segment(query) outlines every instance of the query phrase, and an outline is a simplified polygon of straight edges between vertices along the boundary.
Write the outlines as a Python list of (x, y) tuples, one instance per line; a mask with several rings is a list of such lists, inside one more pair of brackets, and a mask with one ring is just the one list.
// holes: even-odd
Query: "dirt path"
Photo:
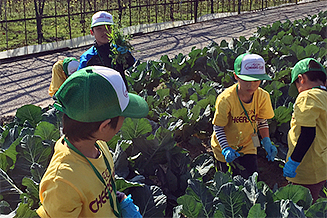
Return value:
[[(255, 12), (248, 13), (189, 25), (134, 37), (131, 42), (134, 47), (133, 56), (142, 61), (159, 59), (162, 55), (166, 54), (173, 57), (179, 53), (188, 54), (194, 46), (197, 48), (202, 48), (206, 46), (212, 41), (219, 42), (224, 39), (228, 41), (232, 38), (237, 38), (240, 36), (250, 37), (256, 31), (258, 26), (265, 26), (279, 20), (283, 22), (288, 19), (292, 21), (327, 10), (327, 1), (319, 1), (295, 5)], [(72, 50), (54, 52), (50, 54), (37, 55), (33, 55), (23, 58), (16, 58), (11, 60), (7, 60), (0, 65), (0, 117), (3, 116), (13, 115), (19, 107), (28, 104), (32, 104), (45, 107), (54, 102), (48, 94), (48, 89), (51, 79), (51, 69), (53, 64), (67, 56), (72, 56), (77, 58), (88, 48), (80, 48)]]

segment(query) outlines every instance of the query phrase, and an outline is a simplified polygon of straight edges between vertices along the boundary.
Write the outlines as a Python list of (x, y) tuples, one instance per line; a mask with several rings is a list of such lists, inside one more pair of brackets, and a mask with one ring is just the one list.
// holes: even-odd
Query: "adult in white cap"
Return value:
[(267, 156), (268, 160), (273, 161), (277, 152), (277, 147), (273, 146), (270, 140), (267, 119), (274, 118), (274, 112), (272, 107), (269, 93), (259, 87), (262, 80), (272, 80), (266, 73), (264, 60), (260, 55), (247, 53), (238, 56), (234, 63), (234, 76), (237, 81), (237, 83), (226, 89), (217, 97), (215, 108), (216, 109), (212, 123), (214, 131), (212, 135), (211, 144), (215, 157), (218, 161), (218, 165), (223, 172), (227, 172), (228, 168), (227, 163), (236, 162), (245, 168), (241, 170), (237, 167), (232, 169), (234, 175), (240, 175), (247, 178), (258, 171), (257, 164), (257, 148), (261, 145), (258, 136), (258, 131), (262, 139), (261, 143), (267, 152)]
[(123, 64), (117, 61), (113, 61), (113, 47), (117, 47), (117, 45), (112, 44), (109, 35), (111, 32), (111, 26), (115, 25), (111, 14), (107, 12), (103, 11), (97, 11), (92, 17), (91, 29), (90, 30), (91, 35), (95, 37), (95, 41), (94, 45), (81, 55), (80, 60), (80, 64), (78, 70), (83, 68), (87, 66), (105, 66), (117, 70), (121, 75), (125, 83), (128, 87), (124, 71), (130, 67), (135, 63), (135, 59), (130, 52), (124, 47), (118, 47), (117, 50), (124, 55), (125, 60)]
[(51, 97), (53, 97), (53, 96), (67, 78), (78, 69), (79, 63), (77, 59), (73, 57), (67, 57), (63, 59), (65, 60), (60, 60), (55, 63), (52, 68), (52, 77), (48, 92)]
[(106, 67), (98, 66), (84, 68), (76, 72), (65, 81), (55, 95), (57, 100), (54, 106), (63, 113), (63, 136), (56, 142), (52, 159), (40, 183), (39, 194), (42, 205), (37, 210), (38, 216), (44, 217), (141, 217), (138, 207), (133, 202), (130, 195), (126, 197), (123, 193), (116, 191), (114, 173), (114, 164), (107, 143), (121, 128), (125, 117), (140, 118), (147, 116), (149, 110), (147, 102), (140, 96), (128, 93), (123, 79), (117, 71)]

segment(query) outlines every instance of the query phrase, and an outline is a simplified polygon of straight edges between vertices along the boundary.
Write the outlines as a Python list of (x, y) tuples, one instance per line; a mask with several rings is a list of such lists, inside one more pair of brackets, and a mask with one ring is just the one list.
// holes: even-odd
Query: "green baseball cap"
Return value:
[(69, 76), (77, 70), (79, 66), (79, 63), (77, 59), (73, 57), (66, 57), (68, 58), (64, 58), (63, 63), (63, 70), (67, 77)]
[[(297, 80), (298, 76), (298, 75), (306, 73), (310, 71), (315, 72), (323, 72), (327, 75), (325, 68), (324, 69), (323, 65), (313, 58), (305, 58), (305, 59), (298, 61), (293, 68), (291, 72), (291, 82), (288, 93), (289, 93), (290, 96), (295, 97), (298, 95), (298, 91), (294, 82)], [(320, 67), (318, 68), (310, 68), (309, 65), (310, 61), (313, 61), (317, 63)]]
[(101, 66), (90, 66), (77, 71), (69, 77), (64, 82), (56, 93), (57, 102), (55, 102), (54, 107), (65, 114), (72, 119), (82, 122), (95, 122), (102, 121), (119, 116), (135, 118), (141, 118), (147, 116), (149, 109), (147, 102), (142, 97), (132, 93), (128, 93), (124, 82), (119, 72), (113, 69)]
[(250, 81), (267, 80), (271, 80), (271, 78), (266, 74), (265, 67), (265, 62), (263, 58), (259, 55), (255, 54), (254, 54), (247, 53), (239, 55), (235, 60), (234, 65), (234, 70), (237, 77), (245, 81)]

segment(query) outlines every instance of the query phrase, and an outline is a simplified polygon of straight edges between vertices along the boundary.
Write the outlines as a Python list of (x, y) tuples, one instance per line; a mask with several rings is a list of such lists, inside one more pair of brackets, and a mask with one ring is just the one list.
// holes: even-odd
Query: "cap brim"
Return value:
[[(126, 108), (119, 116), (134, 118), (143, 118), (147, 116), (149, 112), (149, 108), (147, 102), (141, 97), (135, 94), (129, 93), (128, 92), (129, 98), (129, 102), (127, 107)], [(54, 103), (54, 107), (58, 110), (66, 114), (68, 114), (67, 113), (64, 107), (58, 101)]]
[(53, 105), (56, 109), (64, 113), (65, 113), (65, 111), (61, 104), (59, 102), (55, 102)]
[(105, 25), (114, 25), (114, 23), (108, 22), (100, 22), (96, 23), (92, 25), (91, 24), (91, 28), (98, 26)]
[(149, 108), (147, 102), (141, 97), (137, 95), (130, 93), (128, 93), (129, 97), (129, 101), (128, 105), (124, 111), (122, 112), (121, 116), (125, 117), (136, 118), (142, 118), (147, 116), (149, 111)]
[(295, 83), (291, 83), (289, 88), (288, 93), (291, 97), (296, 98), (298, 94), (299, 94), (297, 89)]
[(251, 75), (235, 75), (239, 78), (245, 81), (253, 81), (266, 80), (270, 80), (268, 81), (273, 80), (266, 74), (255, 74)]

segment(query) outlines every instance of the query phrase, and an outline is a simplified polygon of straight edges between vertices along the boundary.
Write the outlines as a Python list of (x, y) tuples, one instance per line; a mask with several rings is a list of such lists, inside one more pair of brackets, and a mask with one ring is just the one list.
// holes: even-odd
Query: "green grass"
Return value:
[[(46, 0), (44, 6), (42, 23), (43, 43), (46, 43), (70, 39), (70, 29), (71, 27), (71, 38), (74, 38), (89, 34), (89, 28), (94, 11), (103, 10), (110, 12), (114, 17), (114, 21), (118, 23), (118, 6), (117, 1), (105, 1), (101, 0), (91, 1), (86, 1), (85, 8), (81, 0), (70, 0), (70, 27), (69, 29), (68, 8), (67, 0)], [(174, 20), (189, 20), (194, 19), (194, 2), (190, 2), (181, 0), (136, 0), (132, 1), (130, 8), (128, 0), (121, 0), (125, 7), (123, 11), (121, 23), (122, 27), (126, 27), (132, 25), (152, 23), (159, 23)], [(0, 51), (12, 49), (28, 45), (33, 45), (38, 44), (34, 4), (33, 0), (16, 0), (14, 1), (7, 1), (7, 22), (0, 23)], [(225, 12), (237, 12), (237, 8), (238, 0), (214, 0), (213, 9), (214, 13)], [(260, 10), (262, 5), (261, 0), (242, 0), (242, 10)], [(199, 1), (197, 17), (211, 13), (211, 5), (210, 0)], [(286, 3), (286, 0), (279, 1), (277, 0), (269, 0), (267, 6), (272, 6)], [(0, 5), (0, 20), (4, 21), (5, 16), (4, 5)], [(154, 5), (166, 2), (172, 2), (177, 3), (172, 6)], [(20, 19), (25, 19), (25, 21), (19, 21), (11, 22)], [(148, 3), (151, 6), (145, 7)], [(141, 5), (142, 7), (135, 7)]]

